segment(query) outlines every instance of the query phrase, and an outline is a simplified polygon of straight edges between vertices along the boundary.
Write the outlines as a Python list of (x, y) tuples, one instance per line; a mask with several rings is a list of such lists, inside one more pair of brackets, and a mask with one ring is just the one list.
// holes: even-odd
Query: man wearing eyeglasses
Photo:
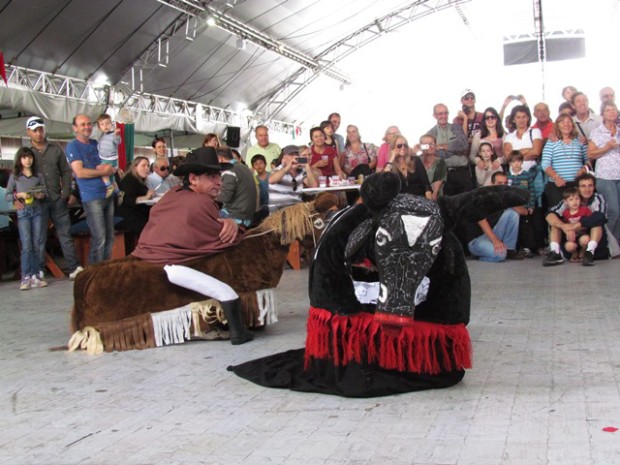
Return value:
[(177, 187), (181, 185), (181, 180), (177, 177), (171, 174), (170, 169), (170, 165), (168, 159), (164, 157), (158, 157), (153, 164), (153, 172), (147, 176), (146, 183), (148, 189), (155, 191), (155, 195), (162, 195), (172, 188)]
[[(54, 226), (65, 260), (65, 266), (70, 278), (74, 279), (83, 269), (78, 261), (73, 240), (70, 233), (71, 222), (69, 212), (69, 205), (76, 203), (76, 198), (71, 195), (71, 169), (68, 163), (64, 152), (59, 145), (48, 142), (46, 138), (44, 120), (36, 115), (27, 120), (26, 129), (39, 170), (43, 173), (47, 184), (48, 194), (46, 198), (40, 202), (42, 218), (42, 228), (41, 237), (44, 244), (47, 240), (48, 226), (50, 217)], [(42, 253), (39, 259), (43, 270), (45, 261), (44, 248), (42, 248)], [(41, 280), (45, 276), (38, 276)]]
[(467, 137), (460, 125), (447, 123), (449, 114), (447, 106), (441, 103), (434, 106), (433, 115), (438, 124), (426, 132), (432, 135), (436, 138), (436, 152), (438, 157), (444, 160), (448, 168), (448, 174), (446, 183), (444, 190), (444, 195), (454, 195), (472, 190), (473, 188), (473, 180), (469, 166), (468, 151), (468, 144)]

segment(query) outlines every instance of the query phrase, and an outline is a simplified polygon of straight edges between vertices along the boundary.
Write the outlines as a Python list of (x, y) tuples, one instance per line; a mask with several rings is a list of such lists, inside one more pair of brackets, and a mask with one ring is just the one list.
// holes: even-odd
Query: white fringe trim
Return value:
[(258, 321), (260, 325), (270, 325), (275, 323), (278, 321), (277, 300), (275, 290), (276, 289), (273, 288), (256, 291), (259, 311)]
[(190, 329), (192, 318), (191, 304), (182, 307), (162, 312), (151, 313), (151, 317), (153, 322), (155, 341), (156, 346), (160, 347), (164, 345), (183, 343), (191, 338)]

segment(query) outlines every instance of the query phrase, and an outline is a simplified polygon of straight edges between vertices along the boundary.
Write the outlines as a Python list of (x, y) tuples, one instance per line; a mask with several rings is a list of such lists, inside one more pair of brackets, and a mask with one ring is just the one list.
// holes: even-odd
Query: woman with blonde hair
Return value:
[(432, 189), (424, 166), (420, 158), (409, 150), (409, 146), (406, 138), (401, 135), (394, 137), (390, 144), (390, 155), (388, 161), (384, 167), (384, 171), (395, 171), (399, 173), (401, 180), (401, 193), (406, 193), (425, 197), (430, 200), (432, 197)]
[(563, 198), (562, 192), (567, 187), (567, 183), (573, 183), (578, 176), (586, 172), (585, 165), (587, 161), (586, 154), (586, 146), (579, 141), (579, 134), (571, 116), (567, 114), (561, 114), (555, 119), (553, 131), (556, 141), (548, 140), (543, 150), (541, 166), (547, 177), (547, 181), (545, 185), (545, 194), (549, 207), (557, 205)]

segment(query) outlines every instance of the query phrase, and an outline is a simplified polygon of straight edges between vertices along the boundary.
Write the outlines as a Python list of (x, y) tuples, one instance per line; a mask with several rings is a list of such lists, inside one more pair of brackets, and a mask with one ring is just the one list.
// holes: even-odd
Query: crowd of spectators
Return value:
[[(435, 200), (442, 196), (456, 195), (479, 187), (506, 184), (529, 190), (530, 203), (486, 219), (475, 225), (464, 225), (462, 241), (473, 257), (493, 262), (544, 255), (544, 266), (562, 264), (566, 258), (590, 267), (596, 259), (608, 258), (620, 239), (620, 123), (613, 88), (600, 89), (600, 113), (594, 111), (587, 96), (570, 85), (562, 90), (564, 100), (554, 121), (547, 103), (538, 102), (531, 111), (523, 95), (508, 95), (499, 111), (491, 105), (482, 112), (476, 111), (476, 95), (470, 88), (462, 91), (457, 116), (450, 122), (448, 105), (439, 102), (432, 108), (436, 124), (419, 136), (413, 146), (395, 124), (387, 128), (381, 146), (364, 140), (356, 124), (348, 124), (345, 136), (338, 134), (341, 118), (335, 111), (310, 131), (308, 145), (280, 147), (269, 140), (269, 129), (262, 124), (254, 129), (257, 143), (247, 149), (245, 160), (237, 150), (224, 147), (215, 133), (205, 135), (203, 149), (214, 150), (221, 164), (231, 167), (223, 173), (217, 197), (221, 217), (231, 219), (241, 228), (248, 228), (275, 210), (303, 200), (305, 188), (321, 187), (329, 177), (359, 179), (379, 171), (395, 171), (401, 178), (402, 192)], [(137, 156), (123, 173), (118, 167), (117, 148), (121, 140), (108, 115), (102, 115), (95, 121), (101, 132), (99, 140), (92, 139), (93, 123), (87, 115), (77, 115), (72, 123), (76, 138), (67, 145), (66, 155), (59, 146), (46, 140), (44, 120), (36, 116), (29, 119), (26, 127), (37, 171), (47, 182), (45, 196), (27, 210), (36, 211), (45, 227), (36, 237), (37, 263), (27, 267), (38, 280), (44, 280), (40, 250), (45, 244), (48, 221), (53, 223), (62, 248), (67, 272), (72, 278), (81, 271), (70, 236), (69, 208), (80, 200), (92, 240), (89, 264), (110, 258), (115, 226), (133, 235), (134, 243), (149, 220), (150, 204), (170, 191), (184, 188), (183, 179), (172, 174), (184, 160), (179, 157), (169, 158), (165, 139), (156, 137), (153, 143), (153, 160)], [(27, 195), (17, 191), (13, 180), (5, 196), (17, 211), (24, 209)], [(357, 196), (342, 196), (343, 203), (357, 201)]]
[[(310, 129), (310, 164), (301, 155), (305, 147), (288, 146), (270, 165), (260, 157), (262, 148), (272, 148), (265, 128), (261, 128), (263, 139), (256, 145), (249, 149), (253, 156), (248, 158), (263, 189), (261, 203), (270, 205), (271, 210), (302, 199), (303, 185), (313, 186), (319, 176), (359, 177), (386, 170), (400, 173), (403, 192), (435, 199), (445, 195), (455, 195), (484, 186), (507, 184), (529, 190), (530, 202), (478, 225), (464, 225), (461, 240), (472, 255), (486, 261), (501, 261), (507, 258), (520, 259), (544, 255), (543, 266), (562, 264), (565, 257), (587, 266), (616, 252), (620, 234), (620, 153), (618, 130), (619, 119), (613, 89), (606, 87), (600, 91), (601, 107), (600, 115), (591, 109), (588, 96), (569, 85), (561, 91), (565, 100), (559, 108), (557, 118), (553, 121), (549, 107), (544, 101), (533, 106), (533, 114), (523, 95), (508, 95), (499, 110), (489, 105), (483, 112), (476, 111), (476, 94), (470, 89), (462, 90), (459, 111), (451, 123), (447, 104), (439, 103), (432, 108), (436, 124), (421, 135), (416, 145), (411, 145), (396, 125), (388, 126), (381, 146), (362, 140), (358, 126), (349, 124), (341, 147), (337, 131), (341, 120), (339, 113), (333, 113), (318, 126)], [(581, 204), (590, 207), (590, 214), (568, 219), (563, 215), (567, 202), (564, 191), (577, 188)], [(493, 231), (499, 222), (501, 227), (515, 228), (507, 237), (511, 238), (508, 244)], [(471, 238), (471, 230), (481, 233)], [(600, 193), (593, 192), (597, 185)]]

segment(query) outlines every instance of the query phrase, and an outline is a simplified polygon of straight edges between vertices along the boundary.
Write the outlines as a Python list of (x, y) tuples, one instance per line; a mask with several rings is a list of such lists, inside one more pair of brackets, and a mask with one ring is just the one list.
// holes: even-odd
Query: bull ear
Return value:
[(401, 182), (400, 177), (397, 173), (389, 172), (382, 172), (373, 174), (364, 180), (360, 190), (360, 195), (364, 204), (370, 210), (375, 213), (382, 211), (401, 191)]
[(369, 218), (361, 223), (353, 230), (349, 236), (345, 250), (345, 262), (351, 262), (355, 255), (359, 252), (372, 240), (373, 235), (372, 218)]
[(439, 198), (438, 202), (446, 229), (452, 229), (458, 223), (463, 221), (468, 222), (477, 222), (486, 218), (497, 211), (516, 206), (527, 204), (529, 197), (529, 193), (527, 190), (515, 187), (503, 186), (490, 186), (478, 188), (469, 192), (453, 196)]

